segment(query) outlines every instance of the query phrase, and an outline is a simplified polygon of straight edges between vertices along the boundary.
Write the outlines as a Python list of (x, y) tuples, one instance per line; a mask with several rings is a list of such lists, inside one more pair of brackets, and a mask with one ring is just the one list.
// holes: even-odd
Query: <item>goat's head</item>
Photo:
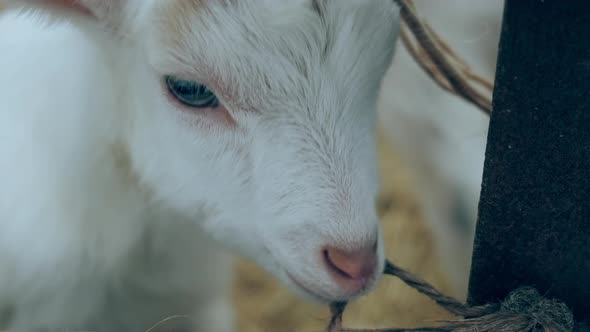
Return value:
[(215, 238), (240, 253), (253, 259), (300, 294), (322, 302), (352, 299), (373, 287), (383, 269), (383, 246), (375, 204), (378, 188), (375, 139), (376, 101), (381, 80), (390, 63), (397, 35), (399, 15), (391, 0), (73, 0), (33, 1), (24, 2), (41, 3), (53, 14), (76, 16), (77, 21), (98, 22), (105, 35), (111, 35), (126, 53), (125, 75), (120, 75), (121, 102), (128, 106), (126, 140), (135, 172), (157, 200), (179, 212), (195, 218), (202, 210), (209, 211), (202, 227)]

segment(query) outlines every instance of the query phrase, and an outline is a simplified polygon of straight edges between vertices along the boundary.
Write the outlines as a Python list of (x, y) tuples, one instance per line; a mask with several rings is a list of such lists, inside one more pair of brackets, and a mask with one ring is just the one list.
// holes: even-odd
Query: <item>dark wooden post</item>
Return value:
[(533, 286), (544, 295), (560, 299), (569, 305), (578, 321), (590, 321), (590, 0), (506, 0), (500, 44), (494, 95), (494, 108), (490, 124), (469, 292), (469, 303), (479, 304), (501, 300), (511, 291), (523, 285)]

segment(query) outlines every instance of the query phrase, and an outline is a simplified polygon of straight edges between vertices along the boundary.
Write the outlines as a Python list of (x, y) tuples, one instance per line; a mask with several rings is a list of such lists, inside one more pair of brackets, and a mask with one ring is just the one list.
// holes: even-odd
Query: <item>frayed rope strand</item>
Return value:
[(492, 112), (492, 99), (493, 83), (489, 80), (482, 77), (471, 70), (464, 60), (460, 58), (444, 40), (424, 21), (418, 15), (412, 0), (392, 0), (399, 7), (403, 23), (401, 27), (401, 40), (409, 53), (420, 67), (443, 89), (462, 98), (471, 103), (488, 115)]
[(395, 276), (414, 289), (430, 298), (447, 311), (463, 319), (444, 321), (442, 326), (409, 329), (405, 328), (371, 329), (347, 329), (342, 327), (342, 319), (347, 303), (335, 303), (331, 305), (332, 316), (328, 328), (328, 332), (465, 332), (569, 332), (574, 331), (574, 318), (568, 307), (560, 301), (547, 299), (540, 295), (533, 287), (522, 287), (510, 293), (502, 303), (479, 306), (470, 306), (443, 294), (425, 281), (387, 261), (384, 271), (386, 275)]
[(449, 312), (455, 315), (467, 318), (482, 316), (497, 310), (497, 305), (488, 305), (471, 307), (451, 297), (444, 295), (425, 281), (402, 269), (387, 261), (385, 266), (384, 273), (388, 275), (396, 276), (405, 283), (436, 302), (439, 305)]

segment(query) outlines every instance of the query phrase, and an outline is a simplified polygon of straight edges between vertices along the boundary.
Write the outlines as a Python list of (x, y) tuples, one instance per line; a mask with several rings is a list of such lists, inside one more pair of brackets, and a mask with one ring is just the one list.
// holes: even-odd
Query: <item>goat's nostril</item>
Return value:
[[(324, 250), (324, 259), (326, 263), (326, 264), (331, 271), (341, 276), (342, 277), (351, 279), (353, 278), (346, 270), (346, 268), (341, 268), (337, 262), (338, 262), (338, 256), (333, 254), (333, 252), (331, 255), (329, 250)], [(332, 257), (336, 256), (336, 258)]]
[(323, 254), (325, 263), (329, 270), (340, 279), (349, 280), (360, 280), (367, 279), (374, 274), (377, 263), (377, 255), (375, 251), (371, 249), (367, 250), (362, 250), (354, 252), (350, 252), (331, 247), (324, 250)]

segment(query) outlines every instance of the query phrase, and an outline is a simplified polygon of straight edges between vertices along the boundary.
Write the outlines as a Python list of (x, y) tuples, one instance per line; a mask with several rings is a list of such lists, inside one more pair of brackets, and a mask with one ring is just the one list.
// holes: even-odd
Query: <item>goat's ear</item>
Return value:
[(0, 0), (0, 4), (4, 4), (9, 7), (17, 7), (42, 11), (54, 16), (62, 17), (66, 17), (74, 15), (78, 16), (82, 16), (100, 21), (109, 24), (119, 24), (115, 20), (115, 16), (119, 16), (128, 0)]

